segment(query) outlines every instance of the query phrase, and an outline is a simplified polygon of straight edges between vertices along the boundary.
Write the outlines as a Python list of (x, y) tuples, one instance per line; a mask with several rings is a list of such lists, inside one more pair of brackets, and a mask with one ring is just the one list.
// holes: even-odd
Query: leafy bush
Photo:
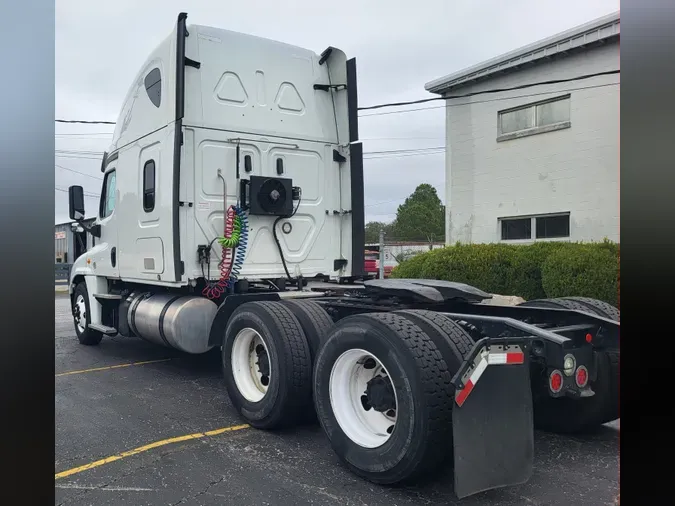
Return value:
[(596, 298), (617, 306), (618, 298), (618, 277), (619, 273), (618, 252), (614, 253), (609, 249), (592, 245), (581, 245), (575, 249), (564, 249), (554, 252), (546, 259), (541, 268), (542, 276), (542, 284), (547, 297), (551, 298), (575, 295)]
[(619, 245), (608, 241), (600, 243), (541, 242), (530, 245), (488, 244), (459, 244), (423, 253), (403, 262), (393, 270), (392, 277), (438, 279), (467, 283), (490, 293), (521, 296), (526, 299), (567, 296), (586, 296), (603, 300), (616, 305), (618, 300), (618, 265)]
[(575, 244), (566, 242), (557, 242), (540, 242), (529, 245), (523, 245), (513, 246), (517, 253), (514, 268), (515, 273), (513, 283), (510, 287), (511, 292), (507, 295), (517, 295), (527, 300), (547, 297), (546, 293), (543, 287), (541, 267), (546, 260), (552, 253), (565, 249), (565, 250), (574, 248)]
[(501, 244), (492, 244), (470, 245), (458, 244), (451, 247), (442, 248), (419, 254), (413, 258), (402, 263), (394, 269), (392, 276), (400, 278), (419, 278), (451, 280), (473, 285), (494, 293), (503, 293), (510, 285), (514, 276), (515, 251), (513, 246)]

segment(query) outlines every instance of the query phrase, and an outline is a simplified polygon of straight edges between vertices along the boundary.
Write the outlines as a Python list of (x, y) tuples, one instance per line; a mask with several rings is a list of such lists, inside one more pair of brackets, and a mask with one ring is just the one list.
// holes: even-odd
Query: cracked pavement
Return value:
[[(498, 506), (613, 505), (618, 492), (618, 422), (593, 435), (568, 437), (545, 433), (535, 433), (535, 473), (526, 485), (486, 492), (458, 502), (452, 495), (452, 475), (445, 471), (428, 483), (406, 487), (381, 487), (359, 479), (341, 466), (317, 424), (282, 432), (262, 432), (251, 428), (163, 446), (56, 480), (55, 485), (56, 505), (72, 506), (97, 505), (273, 505), (435, 505)], [(56, 473), (167, 438), (211, 430), (244, 423), (231, 406), (222, 381), (218, 352), (200, 356), (189, 356), (146, 343), (139, 339), (105, 338), (98, 347), (81, 346), (74, 335), (67, 296), (55, 296), (56, 373), (171, 357), (170, 361), (64, 376), (55, 378), (56, 442)]]

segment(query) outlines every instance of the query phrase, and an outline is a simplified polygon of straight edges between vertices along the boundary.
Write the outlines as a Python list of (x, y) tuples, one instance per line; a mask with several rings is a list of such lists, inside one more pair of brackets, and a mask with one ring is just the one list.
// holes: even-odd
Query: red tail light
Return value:
[(549, 387), (553, 393), (557, 393), (561, 391), (563, 384), (563, 376), (561, 372), (555, 369), (550, 375), (549, 380)]
[(579, 366), (576, 372), (576, 383), (578, 387), (582, 388), (586, 386), (588, 382), (588, 373), (587, 369), (583, 366)]

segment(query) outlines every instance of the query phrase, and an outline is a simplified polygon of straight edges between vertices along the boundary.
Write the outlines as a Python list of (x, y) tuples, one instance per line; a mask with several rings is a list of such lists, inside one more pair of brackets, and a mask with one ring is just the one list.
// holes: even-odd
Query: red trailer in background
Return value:
[[(366, 250), (364, 256), (364, 269), (366, 276), (375, 278), (379, 278), (379, 252), (375, 250)], [(385, 265), (384, 268), (384, 277), (386, 278), (390, 276), (393, 267)]]
[(364, 271), (367, 276), (376, 278), (378, 276), (379, 268), (379, 252), (372, 250), (366, 250), (364, 254)]

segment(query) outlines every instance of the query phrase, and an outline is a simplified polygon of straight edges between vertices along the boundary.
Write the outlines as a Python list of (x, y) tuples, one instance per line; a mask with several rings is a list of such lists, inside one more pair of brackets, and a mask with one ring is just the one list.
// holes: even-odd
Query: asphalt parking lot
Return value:
[(200, 356), (188, 356), (149, 344), (139, 339), (105, 338), (98, 347), (80, 346), (75, 336), (67, 296), (55, 296), (55, 332), (56, 361), (55, 396), (56, 429), (55, 468), (56, 505), (284, 505), (288, 504), (343, 505), (542, 505), (614, 505), (618, 490), (618, 422), (590, 436), (567, 437), (545, 433), (535, 433), (535, 473), (526, 485), (483, 493), (457, 502), (453, 497), (451, 475), (443, 474), (431, 482), (414, 487), (379, 487), (357, 478), (340, 465), (317, 424), (282, 433), (261, 432), (245, 426), (229, 402), (223, 383), (218, 352)]

